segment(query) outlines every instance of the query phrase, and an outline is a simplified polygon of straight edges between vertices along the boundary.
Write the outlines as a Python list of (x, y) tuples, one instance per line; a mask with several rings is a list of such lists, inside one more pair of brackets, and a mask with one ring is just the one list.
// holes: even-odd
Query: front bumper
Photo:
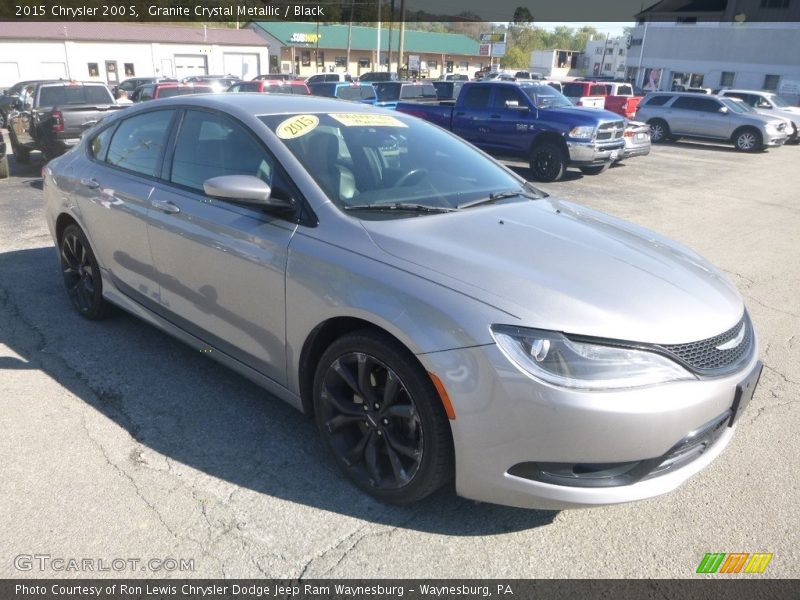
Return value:
[(732, 406), (736, 387), (757, 362), (757, 347), (745, 369), (727, 377), (671, 383), (639, 389), (605, 392), (569, 390), (533, 380), (519, 372), (494, 344), (419, 356), (427, 368), (441, 377), (457, 416), (451, 421), (456, 457), (456, 489), (460, 496), (482, 501), (526, 508), (557, 509), (613, 504), (643, 499), (669, 492), (711, 463), (731, 440), (735, 427), (725, 427), (716, 432), (705, 450), (664, 472), (656, 471), (632, 482), (601, 487), (556, 484), (534, 478), (518, 465), (581, 464), (614, 464), (646, 461), (672, 455), (690, 433), (702, 430), (725, 416)]
[(769, 147), (778, 147), (784, 145), (789, 138), (788, 134), (785, 132), (779, 133), (775, 133), (765, 132), (764, 141), (764, 146)]
[(569, 153), (569, 164), (577, 166), (596, 165), (617, 160), (622, 156), (624, 149), (624, 141), (622, 140), (611, 142), (595, 143), (597, 142), (581, 142), (567, 139), (566, 142)]
[(619, 160), (624, 159), (641, 156), (645, 156), (649, 154), (652, 146), (648, 143), (648, 144), (640, 146), (627, 146), (625, 147), (621, 157)]

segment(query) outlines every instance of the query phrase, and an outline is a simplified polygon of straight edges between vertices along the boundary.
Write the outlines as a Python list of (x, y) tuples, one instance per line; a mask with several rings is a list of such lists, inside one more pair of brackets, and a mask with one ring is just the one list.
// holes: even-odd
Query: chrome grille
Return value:
[(596, 138), (597, 141), (607, 141), (620, 139), (623, 137), (624, 129), (624, 121), (612, 121), (610, 122), (601, 123), (598, 127)]
[[(735, 326), (721, 334), (707, 339), (691, 343), (656, 346), (661, 350), (667, 353), (696, 372), (701, 374), (718, 375), (733, 371), (750, 357), (754, 344), (754, 334), (751, 322), (746, 313)], [(743, 330), (743, 337), (739, 343), (730, 348), (723, 348), (728, 343), (732, 343)]]

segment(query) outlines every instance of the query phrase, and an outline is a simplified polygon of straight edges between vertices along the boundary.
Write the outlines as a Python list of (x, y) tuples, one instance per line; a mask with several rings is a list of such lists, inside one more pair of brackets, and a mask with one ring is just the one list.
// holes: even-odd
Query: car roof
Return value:
[[(194, 106), (212, 108), (234, 115), (245, 116), (278, 114), (319, 113), (374, 113), (377, 109), (386, 114), (398, 116), (395, 111), (382, 110), (369, 106), (331, 98), (316, 96), (271, 94), (201, 94), (159, 99), (159, 108), (166, 108), (173, 105)], [(142, 103), (144, 111), (149, 103)], [(130, 114), (127, 110), (122, 112)]]
[(750, 94), (773, 95), (778, 95), (774, 92), (761, 90), (755, 90), (732, 88), (719, 91), (721, 95), (727, 92), (746, 93)]

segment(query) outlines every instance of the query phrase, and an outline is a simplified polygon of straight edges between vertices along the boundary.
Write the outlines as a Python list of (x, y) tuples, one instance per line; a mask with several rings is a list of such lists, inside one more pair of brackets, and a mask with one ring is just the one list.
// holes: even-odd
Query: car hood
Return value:
[(726, 331), (740, 319), (745, 308), (735, 287), (703, 258), (678, 244), (632, 224), (574, 204), (549, 198), (541, 200), (475, 207), (464, 211), (411, 218), (361, 222), (374, 243), (393, 259), (385, 258), (395, 265), (480, 300), (509, 314), (507, 322), (569, 333), (653, 343), (670, 344), (701, 340)]
[(622, 121), (623, 117), (615, 113), (609, 111), (587, 107), (576, 107), (550, 108), (539, 109), (549, 117), (560, 117), (564, 121), (580, 123), (581, 124), (592, 125), (608, 121)]

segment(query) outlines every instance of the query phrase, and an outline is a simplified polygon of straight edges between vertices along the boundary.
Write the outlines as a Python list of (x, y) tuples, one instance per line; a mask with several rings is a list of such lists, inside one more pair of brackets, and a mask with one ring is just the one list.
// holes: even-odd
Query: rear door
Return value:
[(120, 291), (140, 303), (151, 306), (159, 302), (159, 276), (153, 268), (148, 237), (147, 224), (150, 214), (150, 198), (156, 178), (160, 176), (167, 142), (176, 112), (164, 109), (144, 112), (123, 120), (115, 127), (105, 129), (90, 140), (90, 157), (82, 171), (78, 173), (77, 199), (81, 215), (87, 226), (85, 230), (91, 233), (91, 241), (102, 266)]
[(489, 132), (491, 88), (489, 84), (483, 85), (479, 84), (471, 87), (465, 92), (462, 91), (463, 100), (454, 109), (452, 115), (452, 131), (468, 141), (482, 148), (490, 148), (491, 144), (487, 139)]
[(285, 382), (286, 359), (285, 342), (285, 274), (289, 243), (296, 228), (294, 222), (256, 208), (208, 197), (203, 190), (203, 181), (214, 176), (240, 174), (257, 176), (271, 185), (275, 193), (289, 185), (274, 158), (247, 127), (227, 115), (212, 111), (194, 109), (185, 111), (178, 132), (169, 173), (165, 174), (165, 182), (157, 184), (150, 199), (153, 218), (149, 233), (154, 262), (161, 284), (161, 311), (166, 318), (219, 350), (281, 383)]

